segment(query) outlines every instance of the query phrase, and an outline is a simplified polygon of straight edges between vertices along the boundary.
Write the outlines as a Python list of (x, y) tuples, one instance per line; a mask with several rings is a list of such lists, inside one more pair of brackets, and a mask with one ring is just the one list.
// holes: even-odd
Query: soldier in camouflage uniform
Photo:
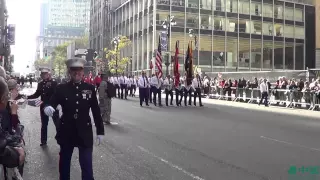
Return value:
[(107, 89), (108, 88), (107, 85), (108, 77), (106, 73), (101, 73), (101, 77), (102, 81), (101, 80), (100, 86), (98, 92), (99, 90), (99, 100), (100, 104), (99, 105), (101, 113), (102, 118), (105, 124), (110, 124), (111, 106), (111, 102), (112, 100), (109, 96), (108, 98)]

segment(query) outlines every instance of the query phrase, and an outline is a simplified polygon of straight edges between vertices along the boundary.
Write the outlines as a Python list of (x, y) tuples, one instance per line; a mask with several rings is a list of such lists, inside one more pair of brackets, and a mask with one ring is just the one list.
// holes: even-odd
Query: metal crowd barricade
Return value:
[[(296, 106), (306, 106), (306, 109), (311, 110), (315, 110), (320, 108), (320, 97), (318, 93), (312, 92), (306, 92), (294, 90), (284, 89), (274, 89), (274, 88), (269, 91), (268, 101), (269, 105), (283, 105), (287, 108), (293, 108)], [(229, 96), (227, 91), (223, 88), (219, 86), (211, 86), (210, 98), (221, 100), (225, 100), (238, 101), (238, 100), (249, 103), (259, 103), (261, 97), (261, 93), (259, 88), (243, 88), (231, 87), (231, 96)]]

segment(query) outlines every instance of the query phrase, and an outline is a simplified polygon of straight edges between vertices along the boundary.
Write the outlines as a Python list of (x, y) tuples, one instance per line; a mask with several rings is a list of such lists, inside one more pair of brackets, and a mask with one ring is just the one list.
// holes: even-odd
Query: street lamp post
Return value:
[(175, 25), (176, 25), (176, 23), (174, 19), (174, 16), (171, 16), (169, 14), (162, 24), (163, 28), (167, 30), (167, 50), (168, 52), (165, 64), (166, 68), (166, 75), (169, 75), (169, 72), (170, 60), (169, 60), (171, 56), (170, 47), (170, 31), (172, 26)]

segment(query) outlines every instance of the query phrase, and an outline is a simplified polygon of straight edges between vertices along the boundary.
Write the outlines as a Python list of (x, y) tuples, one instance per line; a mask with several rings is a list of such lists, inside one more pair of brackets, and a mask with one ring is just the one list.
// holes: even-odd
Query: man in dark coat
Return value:
[(92, 156), (93, 146), (93, 133), (91, 119), (89, 113), (91, 108), (96, 128), (98, 145), (100, 143), (104, 134), (104, 127), (96, 94), (95, 86), (81, 81), (84, 73), (84, 65), (86, 61), (81, 58), (74, 58), (66, 61), (66, 63), (71, 79), (68, 83), (58, 85), (55, 92), (46, 106), (44, 110), (45, 114), (49, 116), (52, 116), (58, 104), (60, 104), (62, 108), (63, 114), (60, 120), (59, 128), (56, 137), (57, 142), (60, 146), (60, 160), (59, 164), (60, 180), (70, 180), (70, 172), (71, 158), (75, 147), (78, 147), (79, 151), (79, 159), (82, 171), (82, 180), (93, 180)]

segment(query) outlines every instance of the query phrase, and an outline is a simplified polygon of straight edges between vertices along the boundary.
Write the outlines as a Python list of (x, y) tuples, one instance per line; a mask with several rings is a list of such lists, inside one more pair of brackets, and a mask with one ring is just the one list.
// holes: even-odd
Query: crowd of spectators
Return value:
[[(302, 107), (303, 104), (306, 108), (319, 108), (314, 105), (319, 104), (320, 98), (320, 79), (313, 79), (309, 81), (302, 79), (298, 79), (283, 77), (279, 77), (277, 81), (271, 83), (267, 78), (267, 82), (269, 93), (269, 97), (272, 95), (274, 99), (275, 105), (280, 105), (294, 107)], [(209, 98), (217, 94), (220, 96), (224, 96), (228, 101), (234, 100), (231, 95), (233, 94), (238, 98), (240, 102), (253, 102), (258, 103), (257, 99), (261, 98), (261, 94), (259, 90), (260, 84), (266, 78), (253, 78), (253, 80), (249, 80), (244, 78), (238, 79), (227, 79), (215, 77), (216, 78), (211, 78), (207, 76), (204, 76), (203, 81), (204, 86), (203, 90), (205, 95)]]

